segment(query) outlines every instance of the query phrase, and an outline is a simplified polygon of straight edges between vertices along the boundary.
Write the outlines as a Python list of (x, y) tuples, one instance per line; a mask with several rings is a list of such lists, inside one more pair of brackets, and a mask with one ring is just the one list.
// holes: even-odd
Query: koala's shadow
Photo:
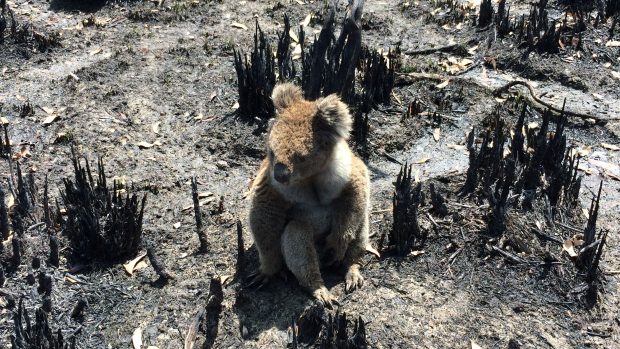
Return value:
[[(259, 264), (258, 253), (254, 244), (250, 249), (245, 251), (244, 263), (241, 272), (237, 276), (240, 285), (235, 298), (234, 310), (239, 319), (240, 325), (239, 331), (244, 340), (255, 340), (264, 332), (275, 327), (279, 330), (286, 330), (291, 326), (293, 318), (297, 318), (302, 312), (305, 307), (311, 305), (314, 301), (309, 293), (300, 287), (295, 278), (290, 272), (286, 271), (286, 278), (276, 278), (264, 287), (260, 289), (249, 289), (244, 287), (245, 277), (257, 269)], [(333, 270), (321, 270), (327, 288), (330, 289), (343, 280), (343, 276)]]

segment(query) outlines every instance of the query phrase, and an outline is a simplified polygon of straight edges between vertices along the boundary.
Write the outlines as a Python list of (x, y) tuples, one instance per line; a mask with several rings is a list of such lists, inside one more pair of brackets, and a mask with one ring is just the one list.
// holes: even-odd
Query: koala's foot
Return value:
[(252, 289), (260, 289), (267, 285), (271, 280), (273, 277), (272, 275), (268, 275), (263, 273), (259, 271), (256, 271), (247, 277), (245, 281), (245, 288)]
[(353, 291), (358, 288), (363, 287), (364, 279), (359, 270), (359, 267), (356, 265), (352, 265), (349, 269), (345, 277), (345, 293), (349, 293)]
[(319, 301), (323, 303), (324, 306), (330, 309), (332, 309), (334, 305), (339, 305), (339, 303), (336, 297), (331, 294), (327, 289), (327, 288), (323, 286), (318, 289), (314, 291), (313, 292), (313, 297)]
[(244, 281), (244, 287), (250, 289), (257, 289), (257, 290), (261, 289), (271, 282), (277, 275), (285, 281), (288, 279), (287, 275), (284, 271), (280, 271), (280, 272), (273, 275), (269, 275), (264, 273), (258, 270), (248, 276)]

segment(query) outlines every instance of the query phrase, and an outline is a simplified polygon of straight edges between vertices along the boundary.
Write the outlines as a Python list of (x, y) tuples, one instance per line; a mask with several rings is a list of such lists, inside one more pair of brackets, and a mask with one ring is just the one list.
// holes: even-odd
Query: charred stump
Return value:
[(480, 6), (478, 21), (477, 23), (479, 28), (484, 28), (491, 24), (493, 20), (494, 9), (493, 8), (492, 1), (490, 0), (482, 0)]
[(206, 308), (205, 324), (204, 328), (206, 329), (206, 339), (203, 345), (203, 348), (208, 349), (212, 348), (218, 333), (220, 316), (223, 308), (222, 304), (223, 300), (223, 290), (221, 281), (219, 277), (212, 277), (209, 288), (209, 293)]

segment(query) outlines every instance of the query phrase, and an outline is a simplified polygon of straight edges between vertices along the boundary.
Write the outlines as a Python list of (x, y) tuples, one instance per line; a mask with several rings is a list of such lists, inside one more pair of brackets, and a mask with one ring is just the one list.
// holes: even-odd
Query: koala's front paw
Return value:
[(347, 273), (345, 277), (345, 293), (349, 293), (353, 291), (358, 288), (359, 288), (363, 287), (364, 279), (360, 272), (358, 268), (351, 268)]
[(313, 292), (313, 297), (324, 304), (324, 306), (330, 309), (332, 309), (334, 305), (339, 305), (339, 303), (336, 297), (335, 297), (323, 286)]

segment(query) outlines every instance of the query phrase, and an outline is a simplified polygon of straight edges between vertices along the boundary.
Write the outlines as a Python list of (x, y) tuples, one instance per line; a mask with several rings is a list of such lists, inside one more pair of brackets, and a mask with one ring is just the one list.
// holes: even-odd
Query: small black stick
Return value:
[(20, 239), (16, 236), (14, 236), (12, 242), (12, 252), (13, 250), (12, 262), (14, 267), (18, 267), (21, 263), (21, 243)]
[(50, 234), (52, 229), (51, 215), (49, 203), (48, 181), (48, 177), (46, 173), (45, 177), (44, 192), (43, 204), (44, 206), (44, 221), (46, 225), (46, 229), (48, 234)]
[[(5, 193), (0, 186), (0, 235), (3, 240), (9, 239), (9, 223), (8, 210), (5, 203)], [(3, 248), (0, 243), (0, 253)]]
[(49, 238), (49, 242), (50, 252), (49, 261), (50, 265), (54, 266), (55, 267), (59, 267), (59, 248), (58, 241), (56, 237), (57, 236), (50, 236)]
[(192, 194), (194, 209), (196, 224), (197, 233), (200, 241), (200, 251), (205, 253), (208, 249), (208, 243), (206, 233), (203, 232), (203, 229), (200, 209), (199, 202), (198, 194), (196, 177), (193, 175), (191, 182), (192, 190)]
[(244, 244), (242, 225), (241, 221), (238, 219), (236, 223), (237, 233), (237, 259), (236, 270), (238, 275), (239, 275), (243, 266), (245, 253)]
[(156, 272), (160, 277), (161, 278), (165, 280), (174, 280), (175, 278), (173, 274), (169, 273), (166, 269), (164, 265), (158, 258), (155, 254), (152, 248), (148, 247), (150, 248), (147, 248), (147, 255), (151, 263), (151, 264)]

